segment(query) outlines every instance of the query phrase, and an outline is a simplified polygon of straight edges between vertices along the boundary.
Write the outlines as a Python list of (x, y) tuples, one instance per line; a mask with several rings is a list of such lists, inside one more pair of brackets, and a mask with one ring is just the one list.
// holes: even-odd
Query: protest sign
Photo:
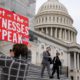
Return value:
[(0, 9), (0, 40), (13, 42), (14, 43), (21, 43), (28, 44), (29, 34), (29, 26), (28, 28), (29, 24), (29, 19), (26, 17), (20, 15), (8, 10), (1, 8)]

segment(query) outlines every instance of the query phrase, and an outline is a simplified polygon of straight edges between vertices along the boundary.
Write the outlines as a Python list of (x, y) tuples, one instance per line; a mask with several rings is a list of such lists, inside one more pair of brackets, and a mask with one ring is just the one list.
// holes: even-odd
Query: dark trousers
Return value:
[(41, 76), (42, 78), (44, 73), (45, 68), (47, 68), (48, 74), (50, 78), (50, 64), (42, 64)]
[(57, 78), (59, 79), (60, 78), (59, 75), (59, 66), (53, 66), (52, 72), (52, 76), (54, 76), (54, 73), (57, 72)]

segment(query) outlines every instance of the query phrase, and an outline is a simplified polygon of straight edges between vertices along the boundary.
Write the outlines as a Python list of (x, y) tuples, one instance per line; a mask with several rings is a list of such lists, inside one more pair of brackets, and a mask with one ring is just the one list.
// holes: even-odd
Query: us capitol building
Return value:
[(62, 62), (63, 67), (67, 68), (68, 74), (69, 79), (72, 80), (80, 80), (80, 45), (78, 44), (77, 44), (76, 40), (77, 32), (74, 26), (73, 25), (73, 19), (72, 19), (64, 5), (62, 4), (57, 0), (46, 0), (48, 1), (44, 3), (40, 8), (34, 18), (34, 28), (33, 33), (32, 33), (34, 38), (36, 38), (30, 43), (32, 44), (30, 48), (31, 50), (31, 57), (32, 57), (31, 59), (32, 63), (39, 65), (41, 64), (42, 56), (42, 52), (47, 48), (45, 47), (50, 46), (51, 48), (51, 54), (52, 58), (56, 55), (56, 51), (58, 51), (60, 54), (60, 58)]

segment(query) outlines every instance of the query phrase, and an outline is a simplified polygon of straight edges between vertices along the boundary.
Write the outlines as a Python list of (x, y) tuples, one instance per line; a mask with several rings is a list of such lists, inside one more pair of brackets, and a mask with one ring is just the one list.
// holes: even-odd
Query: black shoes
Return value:
[(54, 78), (52, 77), (54, 76), (50, 76), (50, 79)]
[[(55, 78), (52, 76), (50, 76), (50, 79)], [(56, 78), (59, 79), (60, 79), (60, 77)]]
[(59, 79), (60, 79), (60, 77), (56, 78)]

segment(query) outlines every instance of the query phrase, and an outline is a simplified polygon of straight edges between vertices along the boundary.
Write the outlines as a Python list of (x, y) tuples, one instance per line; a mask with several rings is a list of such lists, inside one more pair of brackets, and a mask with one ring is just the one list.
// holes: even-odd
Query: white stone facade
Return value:
[[(34, 21), (35, 25), (34, 27), (35, 31), (34, 32), (37, 38), (37, 41), (32, 43), (32, 48), (31, 46), (32, 54), (32, 63), (39, 65), (41, 64), (42, 57), (42, 53), (48, 45), (49, 46), (51, 47), (51, 53), (52, 59), (55, 55), (57, 50), (58, 51), (60, 52), (60, 58), (62, 62), (62, 64), (64, 67), (68, 67), (68, 76), (70, 80), (80, 80), (80, 45), (78, 44), (77, 44), (76, 40), (77, 32), (75, 28), (73, 26), (73, 19), (72, 19), (64, 5), (62, 4), (57, 0), (49, 0), (43, 4), (40, 8), (38, 12), (35, 17)], [(35, 49), (34, 51), (34, 47), (35, 45)]]

